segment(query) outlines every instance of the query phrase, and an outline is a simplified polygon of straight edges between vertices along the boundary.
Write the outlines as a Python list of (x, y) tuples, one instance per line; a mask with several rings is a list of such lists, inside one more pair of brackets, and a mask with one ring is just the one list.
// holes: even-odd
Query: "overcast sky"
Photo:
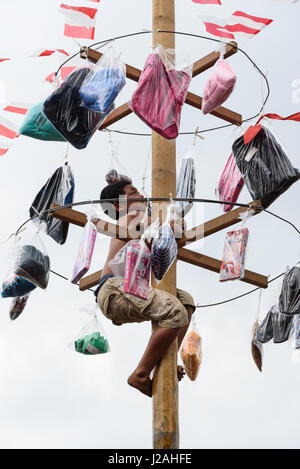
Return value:
[[(102, 321), (109, 338), (111, 353), (104, 356), (83, 356), (69, 349), (68, 345), (90, 318), (78, 308), (95, 304), (93, 294), (89, 292), (82, 293), (67, 281), (51, 275), (47, 291), (34, 291), (24, 312), (14, 323), (8, 320), (10, 299), (0, 300), (0, 448), (152, 448), (152, 401), (128, 386), (127, 377), (136, 366), (152, 331), (149, 323), (116, 327), (103, 317)], [(193, 383), (186, 377), (180, 385), (180, 448), (298, 448), (300, 365), (291, 362), (292, 349), (290, 344), (267, 344), (264, 348), (263, 374), (259, 373), (252, 360), (250, 349), (251, 330), (257, 314), (258, 292), (222, 306), (198, 309), (195, 318), (203, 339), (203, 360), (197, 381)], [(14, 101), (36, 103), (46, 98), (53, 88), (42, 80), (59, 66), (60, 56), (28, 58), (38, 48), (64, 48), (74, 54), (78, 49), (76, 42), (63, 36), (63, 16), (58, 13), (59, 0), (17, 0), (10, 2), (1, 0), (0, 56), (15, 59), (0, 64), (0, 102), (7, 103)], [(292, 101), (292, 83), (299, 78), (298, 38), (300, 6), (272, 0), (223, 0), (224, 7), (195, 5), (191, 0), (176, 0), (177, 30), (198, 34), (206, 34), (198, 15), (206, 14), (225, 18), (238, 9), (253, 15), (273, 18), (275, 22), (253, 39), (240, 41), (240, 45), (267, 75), (271, 85), (271, 96), (265, 110), (285, 116), (299, 111), (299, 104)], [(44, 142), (21, 136), (1, 161), (0, 182), (2, 219), (0, 241), (4, 240), (28, 218), (28, 210), (37, 192), (62, 161), (66, 151), (66, 143)], [(250, 236), (247, 268), (274, 277), (299, 260), (298, 235), (292, 228), (267, 214), (262, 214), (249, 221)], [(70, 149), (70, 162), (76, 182), (75, 201), (98, 198), (110, 160), (107, 133), (97, 132), (85, 150)], [(151, 0), (100, 0), (95, 41), (152, 28)], [(198, 143), (196, 158), (197, 197), (214, 198), (214, 190), (236, 134), (231, 128), (204, 134), (205, 140)], [(253, 287), (238, 281), (220, 285), (218, 275), (178, 261), (178, 286), (188, 290), (200, 305), (214, 303), (248, 291)], [(262, 100), (260, 77), (243, 55), (239, 53), (228, 60), (238, 76), (236, 90), (225, 105), (247, 117), (259, 111)], [(147, 166), (150, 138), (113, 134), (112, 139), (118, 150), (118, 156), (136, 185), (141, 189), (143, 173), (147, 173), (146, 190), (150, 194), (151, 161)], [(60, 247), (50, 238), (42, 236), (51, 260), (52, 269), (70, 277), (81, 233), (81, 228), (71, 226), (66, 244)], [(151, 34), (115, 42), (125, 62), (141, 68), (151, 48)], [(277, 122), (271, 125), (294, 165), (299, 168), (299, 123)], [(299, 185), (295, 185), (271, 206), (272, 211), (299, 225)], [(222, 121), (187, 106), (182, 111), (181, 131), (190, 131), (222, 125)], [(177, 47), (186, 51), (193, 61), (214, 49), (214, 42), (177, 36)], [(192, 249), (218, 258), (222, 256), (225, 231), (193, 245)], [(91, 272), (102, 267), (106, 257), (109, 240), (98, 234)], [(275, 302), (280, 291), (281, 281), (276, 281), (262, 295), (261, 319)], [(197, 206), (193, 220), (188, 218), (189, 227), (203, 218), (207, 220), (222, 213), (217, 205)], [(115, 129), (146, 132), (148, 128), (132, 115), (112, 127)], [(10, 244), (0, 244), (0, 278), (4, 277), (13, 261), (10, 252)], [(177, 162), (188, 151), (194, 141), (192, 136), (179, 136), (177, 140)], [(192, 81), (190, 90), (201, 95), (208, 73)], [(116, 104), (129, 100), (136, 84), (128, 82)], [(96, 7), (92, 2), (70, 0), (69, 4)], [(248, 202), (252, 199), (245, 187), (239, 201)]]

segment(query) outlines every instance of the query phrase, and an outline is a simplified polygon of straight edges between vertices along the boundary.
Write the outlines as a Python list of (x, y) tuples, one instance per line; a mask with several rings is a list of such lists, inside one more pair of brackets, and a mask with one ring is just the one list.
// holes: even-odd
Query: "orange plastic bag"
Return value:
[(181, 350), (181, 356), (184, 366), (186, 373), (191, 380), (191, 381), (195, 381), (197, 377), (200, 367), (202, 359), (202, 340), (195, 322), (193, 317), (190, 329), (184, 340)]

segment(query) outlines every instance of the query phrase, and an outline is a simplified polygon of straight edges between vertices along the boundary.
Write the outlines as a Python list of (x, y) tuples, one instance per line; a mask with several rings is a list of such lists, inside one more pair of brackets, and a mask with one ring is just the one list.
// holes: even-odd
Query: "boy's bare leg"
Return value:
[(175, 328), (157, 327), (153, 332), (146, 349), (135, 371), (132, 373), (128, 379), (128, 384), (145, 394), (152, 397), (152, 382), (150, 379), (150, 373), (159, 361), (166, 353), (169, 347), (178, 335), (180, 328)]

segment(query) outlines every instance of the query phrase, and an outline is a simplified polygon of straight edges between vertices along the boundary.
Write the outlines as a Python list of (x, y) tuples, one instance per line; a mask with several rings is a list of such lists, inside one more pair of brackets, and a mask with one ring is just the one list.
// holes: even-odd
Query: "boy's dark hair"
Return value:
[[(128, 181), (120, 181), (115, 183), (107, 185), (102, 191), (100, 195), (100, 200), (109, 199), (114, 199), (114, 198), (118, 199), (120, 195), (124, 195), (124, 187), (130, 184), (129, 183)], [(119, 218), (119, 212), (115, 210), (115, 209), (112, 202), (107, 202), (109, 203), (102, 204), (102, 208), (106, 214), (112, 218), (113, 219), (118, 220)]]

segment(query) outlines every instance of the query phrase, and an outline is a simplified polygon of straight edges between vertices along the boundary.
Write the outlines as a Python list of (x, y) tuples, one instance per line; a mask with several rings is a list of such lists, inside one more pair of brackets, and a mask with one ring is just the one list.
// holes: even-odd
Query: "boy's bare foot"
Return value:
[(183, 367), (179, 365), (178, 365), (177, 369), (178, 381), (181, 381), (185, 375), (185, 372)]
[(134, 372), (129, 376), (129, 377), (127, 381), (129, 385), (137, 389), (144, 394), (150, 397), (152, 397), (152, 382), (149, 377), (150, 376), (145, 376), (140, 373)]

